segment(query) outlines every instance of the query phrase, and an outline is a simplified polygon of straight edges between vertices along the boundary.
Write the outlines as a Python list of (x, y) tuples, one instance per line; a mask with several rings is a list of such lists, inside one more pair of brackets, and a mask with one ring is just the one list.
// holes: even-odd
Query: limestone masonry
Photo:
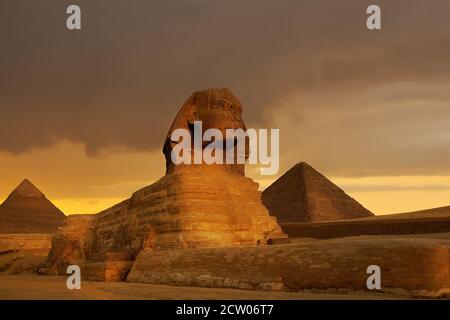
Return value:
[(126, 281), (187, 286), (220, 287), (254, 290), (291, 291), (315, 289), (367, 290), (366, 283), (367, 275), (366, 270), (369, 265), (380, 265), (382, 270), (382, 287), (384, 292), (404, 290), (420, 295), (432, 295), (436, 297), (448, 293), (450, 288), (449, 255), (450, 242), (445, 240), (439, 241), (428, 239), (396, 239), (380, 237), (377, 241), (369, 238), (354, 238), (326, 240), (319, 242), (310, 242), (260, 247), (226, 248), (202, 248), (194, 250), (173, 250), (164, 253), (160, 252), (143, 251), (134, 264)]

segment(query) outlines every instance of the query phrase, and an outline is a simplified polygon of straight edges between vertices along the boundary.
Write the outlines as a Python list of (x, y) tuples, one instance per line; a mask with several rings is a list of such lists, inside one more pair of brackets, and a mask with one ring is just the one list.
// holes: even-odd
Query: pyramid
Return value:
[(264, 204), (269, 210), (270, 214), (274, 216), (282, 223), (331, 221), (336, 220), (359, 218), (373, 216), (371, 212), (365, 208), (354, 199), (349, 196), (341, 189), (306, 163), (302, 162), (293, 167), (277, 180), (262, 193), (262, 199)]
[(45, 195), (32, 184), (29, 180), (25, 179), (8, 197), (0, 206), (0, 233), (10, 233), (14, 234), (21, 233), (54, 233), (66, 216), (44, 196)]

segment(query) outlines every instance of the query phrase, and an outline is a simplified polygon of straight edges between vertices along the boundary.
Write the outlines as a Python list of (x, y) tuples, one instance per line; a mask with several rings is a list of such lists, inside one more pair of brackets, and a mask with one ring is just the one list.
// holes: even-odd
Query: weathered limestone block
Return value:
[(51, 243), (52, 235), (50, 234), (0, 234), (0, 252), (26, 250), (38, 250), (49, 251), (51, 247)]
[(81, 272), (83, 280), (91, 281), (95, 281), (112, 282), (124, 281), (134, 261), (105, 261), (103, 262), (97, 262), (85, 263)]
[(96, 215), (69, 217), (53, 240), (53, 246), (48, 261), (48, 268), (59, 265), (56, 269), (60, 270), (72, 260), (83, 259), (91, 262), (112, 261), (119, 255), (123, 261), (134, 261), (142, 249), (163, 250), (181, 248), (217, 247), (262, 245), (288, 238), (281, 230), (274, 217), (271, 217), (261, 201), (261, 194), (258, 190), (258, 184), (244, 176), (244, 164), (218, 165), (182, 165), (176, 166), (170, 162), (170, 151), (174, 144), (170, 139), (170, 133), (177, 128), (183, 128), (191, 130), (193, 121), (199, 120), (203, 122), (203, 131), (213, 127), (222, 130), (240, 128), (245, 130), (245, 126), (241, 118), (242, 107), (237, 98), (227, 89), (213, 89), (194, 93), (182, 107), (169, 131), (163, 149), (167, 162), (166, 175), (153, 184), (134, 193), (132, 197)]
[(135, 261), (126, 281), (185, 286), (220, 287), (260, 290), (274, 290), (297, 291), (309, 289), (329, 290), (329, 289), (366, 291), (367, 267), (371, 265), (377, 265), (381, 267), (382, 291), (406, 290), (416, 294), (438, 294), (450, 288), (449, 241), (429, 239), (338, 239), (310, 243), (273, 246), (239, 247), (231, 248), (200, 248), (188, 250), (173, 250), (165, 252), (148, 250), (143, 250)]
[(40, 270), (41, 273), (48, 274), (66, 274), (66, 267), (71, 264), (80, 264), (89, 255), (88, 251), (91, 247), (91, 243), (94, 239), (93, 234), (93, 229), (96, 216), (94, 215), (72, 215), (67, 217), (60, 228), (58, 233), (53, 237), (51, 249), (46, 260), (45, 269)]
[(12, 274), (27, 272), (36, 272), (41, 267), (42, 267), (50, 250), (52, 235), (48, 234), (0, 234), (0, 272), (4, 272)]
[(50, 250), (52, 235), (50, 234), (0, 234), (0, 272), (16, 273), (27, 272), (34, 272), (43, 265)]
[[(266, 244), (269, 239), (283, 236), (274, 218), (269, 216), (267, 211), (261, 203), (257, 184), (245, 176), (208, 166), (197, 166), (191, 168), (183, 167), (166, 176), (164, 180), (167, 185), (167, 213), (153, 223), (155, 227), (155, 235), (145, 246), (157, 249), (185, 247), (236, 246)], [(214, 182), (205, 183), (205, 177)]]

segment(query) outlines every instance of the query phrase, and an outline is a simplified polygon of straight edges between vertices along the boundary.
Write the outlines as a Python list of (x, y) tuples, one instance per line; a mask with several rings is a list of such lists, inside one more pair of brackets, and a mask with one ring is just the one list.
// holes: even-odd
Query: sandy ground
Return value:
[(59, 276), (40, 276), (32, 274), (24, 274), (20, 275), (0, 275), (0, 300), (15, 299), (61, 299), (65, 300), (78, 299), (88, 300), (97, 299), (119, 300), (136, 299), (158, 300), (163, 299), (170, 300), (174, 299), (181, 300), (214, 300), (218, 299), (231, 300), (249, 299), (258, 300), (272, 299), (277, 300), (285, 300), (324, 299), (328, 300), (343, 299), (404, 299), (408, 296), (364, 293), (340, 293), (306, 292), (270, 292), (228, 289), (184, 287), (131, 283), (82, 282), (81, 290), (68, 290), (66, 286), (66, 278)]

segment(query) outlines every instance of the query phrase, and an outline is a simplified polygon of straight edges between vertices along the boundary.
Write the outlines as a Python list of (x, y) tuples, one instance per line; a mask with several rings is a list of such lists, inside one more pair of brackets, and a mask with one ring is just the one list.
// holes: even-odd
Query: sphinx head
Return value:
[[(192, 137), (194, 132), (194, 122), (201, 121), (202, 125), (202, 134), (209, 129), (218, 129), (222, 134), (225, 140), (227, 129), (238, 129), (247, 130), (242, 119), (242, 105), (238, 98), (228, 89), (223, 89), (210, 89), (193, 93), (181, 108), (170, 128), (165, 141), (163, 149), (166, 159), (166, 169), (167, 173), (171, 172), (175, 166), (171, 160), (171, 152), (176, 142), (171, 139), (173, 131), (177, 129), (185, 129), (190, 131)], [(243, 174), (245, 167), (241, 164), (234, 164), (230, 165), (222, 165), (235, 172)]]

